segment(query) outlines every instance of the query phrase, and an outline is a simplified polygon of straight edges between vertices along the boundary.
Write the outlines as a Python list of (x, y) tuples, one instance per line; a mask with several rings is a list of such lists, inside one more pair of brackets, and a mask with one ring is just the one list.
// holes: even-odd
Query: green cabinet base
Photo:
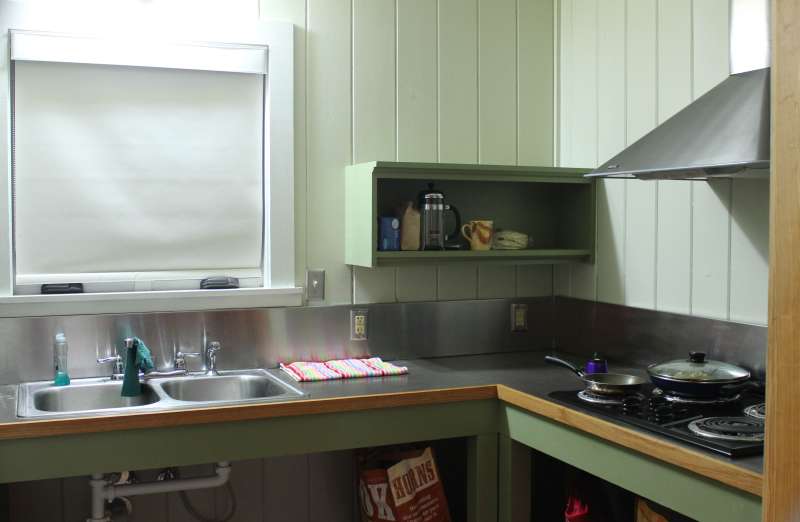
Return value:
[[(614, 444), (602, 440), (587, 433), (579, 431), (511, 406), (504, 406), (501, 424), (505, 436), (557, 459), (601, 478), (643, 497), (690, 517), (704, 522), (757, 522), (761, 520), (761, 499), (757, 497)], [(508, 504), (508, 495), (500, 491), (500, 499)], [(509, 468), (509, 459), (500, 459), (500, 465)], [(501, 476), (510, 474), (510, 469), (500, 469)], [(506, 513), (511, 507), (505, 506)]]
[(225, 460), (239, 460), (328, 451), (419, 441), (468, 437), (468, 521), (473, 522), (515, 521), (514, 476), (512, 472), (516, 452), (512, 452), (512, 440), (535, 449), (688, 516), (706, 522), (752, 522), (760, 520), (761, 499), (542, 417), (492, 399), (454, 403), (403, 407), (223, 423), (0, 441), (0, 483), (83, 475), (98, 472), (178, 466)]

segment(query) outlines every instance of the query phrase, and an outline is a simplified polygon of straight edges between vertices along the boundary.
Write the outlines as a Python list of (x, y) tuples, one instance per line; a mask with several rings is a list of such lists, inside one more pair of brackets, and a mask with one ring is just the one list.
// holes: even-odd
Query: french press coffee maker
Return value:
[[(440, 191), (434, 189), (433, 183), (428, 183), (428, 190), (421, 192), (419, 196), (419, 206), (421, 214), (420, 225), (420, 250), (444, 250), (447, 239), (456, 237), (461, 227), (461, 216), (456, 207), (446, 204), (444, 194)], [(446, 210), (452, 212), (455, 217), (455, 227), (450, 234), (444, 234), (444, 218)]]

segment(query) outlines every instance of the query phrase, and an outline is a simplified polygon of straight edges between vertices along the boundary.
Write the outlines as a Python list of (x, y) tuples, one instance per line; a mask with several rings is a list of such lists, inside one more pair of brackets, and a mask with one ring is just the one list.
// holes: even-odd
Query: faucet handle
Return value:
[(104, 364), (109, 362), (113, 362), (113, 368), (112, 372), (111, 379), (114, 380), (121, 378), (124, 372), (123, 360), (121, 356), (117, 354), (111, 356), (96, 358), (97, 364)]
[(179, 351), (175, 354), (174, 365), (175, 370), (186, 370), (186, 357), (199, 357), (203, 354), (199, 352), (185, 352)]
[(207, 344), (205, 354), (205, 361), (206, 375), (218, 375), (216, 364), (217, 353), (221, 350), (221, 346), (220, 342), (216, 341), (212, 341)]

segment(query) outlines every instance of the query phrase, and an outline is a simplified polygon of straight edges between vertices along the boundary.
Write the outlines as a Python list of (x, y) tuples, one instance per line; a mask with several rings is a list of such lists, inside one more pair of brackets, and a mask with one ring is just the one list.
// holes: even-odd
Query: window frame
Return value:
[[(129, 36), (118, 36), (119, 28), (107, 23), (103, 25), (67, 10), (25, 6), (4, 2), (0, 9), (0, 51), (5, 58), (0, 66), (0, 163), (5, 165), (5, 183), (0, 183), (0, 317), (102, 313), (196, 310), (277, 306), (296, 306), (302, 304), (303, 291), (295, 282), (294, 189), (293, 168), (294, 88), (294, 29), (292, 23), (272, 21), (201, 22), (145, 25), (135, 24)], [(147, 36), (147, 48), (156, 64), (140, 63), (134, 65), (165, 66), (152, 50), (194, 47), (219, 49), (257, 47), (266, 48), (265, 114), (264, 123), (264, 185), (263, 287), (228, 290), (181, 290), (93, 293), (65, 295), (14, 295), (15, 271), (13, 264), (13, 242), (11, 193), (11, 48), (12, 33), (77, 38), (136, 42)]]

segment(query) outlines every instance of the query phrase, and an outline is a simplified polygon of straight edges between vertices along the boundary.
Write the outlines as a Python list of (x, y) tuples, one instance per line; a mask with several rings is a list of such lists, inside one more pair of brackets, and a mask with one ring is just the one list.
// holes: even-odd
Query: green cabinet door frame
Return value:
[(506, 479), (499, 482), (502, 521), (511, 521), (511, 439), (594, 475), (641, 496), (702, 522), (758, 522), (761, 518), (761, 498), (630, 450), (540, 416), (534, 415), (513, 406), (505, 405), (502, 412), (500, 444), (499, 474)]

